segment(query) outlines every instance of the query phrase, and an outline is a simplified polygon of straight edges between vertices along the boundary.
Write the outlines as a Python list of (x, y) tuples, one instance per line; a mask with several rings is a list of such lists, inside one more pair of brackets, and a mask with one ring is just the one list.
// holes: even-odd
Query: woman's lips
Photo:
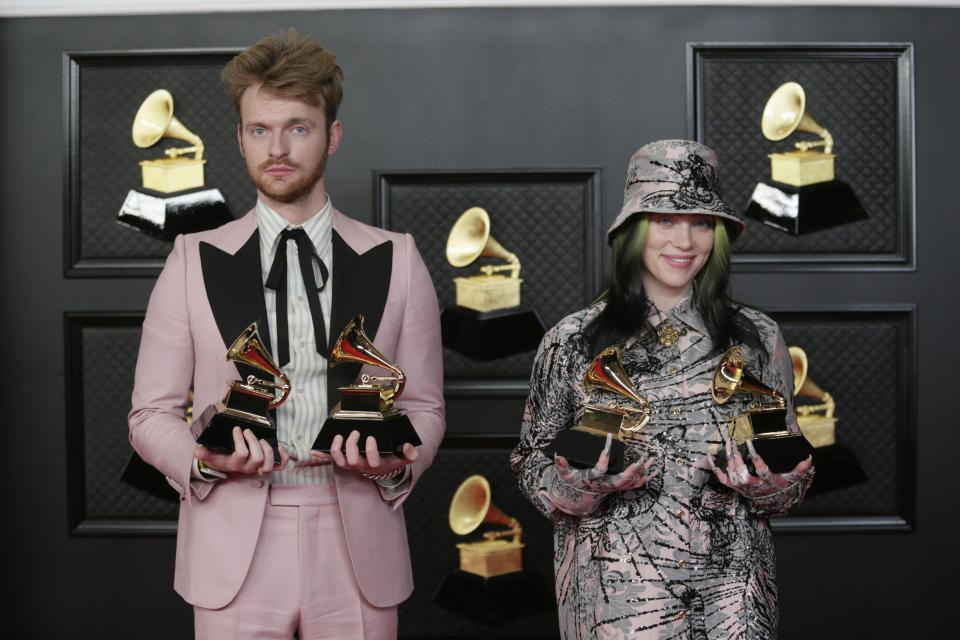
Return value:
[(690, 266), (693, 262), (695, 256), (669, 256), (665, 255), (664, 258), (667, 263), (675, 267), (682, 268)]

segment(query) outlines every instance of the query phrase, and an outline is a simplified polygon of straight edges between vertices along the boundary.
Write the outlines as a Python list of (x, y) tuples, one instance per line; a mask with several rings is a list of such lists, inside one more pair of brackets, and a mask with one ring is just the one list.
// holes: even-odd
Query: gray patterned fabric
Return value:
[(635, 213), (641, 212), (675, 214), (702, 214), (718, 216), (733, 222), (736, 229), (734, 239), (742, 233), (746, 225), (723, 200), (719, 182), (717, 156), (711, 149), (695, 141), (673, 139), (653, 141), (643, 146), (634, 153), (629, 162), (625, 187), (623, 207), (606, 234), (608, 246), (612, 241), (613, 232), (621, 226)]
[[(641, 440), (629, 444), (628, 461), (652, 456), (655, 478), (639, 489), (609, 493), (574, 505), (584, 516), (569, 515), (556, 507), (564, 488), (557, 480), (556, 465), (541, 451), (562, 430), (578, 424), (584, 402), (605, 403), (616, 398), (608, 391), (583, 392), (580, 380), (594, 354), (587, 353), (582, 329), (603, 309), (603, 301), (565, 318), (544, 336), (534, 364), (519, 443), (510, 460), (521, 489), (536, 508), (554, 521), (554, 558), (561, 633), (564, 639), (688, 638), (700, 640), (726, 638), (763, 639), (775, 637), (778, 617), (774, 551), (767, 517), (781, 515), (800, 502), (812, 478), (812, 472), (793, 480), (785, 489), (748, 498), (718, 483), (711, 472), (706, 453), (729, 437), (723, 419), (746, 410), (750, 398), (735, 398), (720, 406), (713, 401), (708, 387), (720, 357), (688, 297), (666, 315), (656, 311), (649, 320), (655, 328), (668, 317), (673, 328), (682, 328), (679, 343), (669, 348), (660, 344), (655, 331), (647, 330), (624, 345), (622, 361), (630, 380), (651, 403), (654, 412)], [(792, 369), (788, 350), (774, 321), (757, 311), (742, 308), (738, 311), (757, 327), (770, 358), (744, 347), (748, 369), (788, 398), (788, 426), (798, 432), (792, 401)]]

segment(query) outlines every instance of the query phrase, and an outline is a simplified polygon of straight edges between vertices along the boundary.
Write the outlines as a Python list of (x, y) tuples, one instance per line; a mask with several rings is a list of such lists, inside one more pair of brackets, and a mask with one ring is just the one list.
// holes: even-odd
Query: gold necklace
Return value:
[(658, 340), (661, 345), (668, 347), (674, 347), (679, 341), (679, 337), (687, 333), (686, 327), (679, 331), (670, 325), (670, 321), (668, 317), (657, 329)]

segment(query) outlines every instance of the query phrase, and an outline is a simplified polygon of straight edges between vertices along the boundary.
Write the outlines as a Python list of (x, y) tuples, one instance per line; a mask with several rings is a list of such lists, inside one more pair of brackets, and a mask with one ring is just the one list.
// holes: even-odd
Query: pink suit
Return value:
[[(129, 422), (131, 443), (143, 459), (161, 471), (181, 496), (176, 556), (175, 589), (188, 603), (211, 610), (225, 606), (235, 597), (248, 571), (261, 527), (270, 482), (253, 475), (234, 474), (224, 481), (192, 490), (190, 483), (195, 437), (183, 417), (192, 381), (196, 414), (223, 397), (227, 380), (240, 378), (237, 365), (223, 360), (228, 345), (254, 319), (270, 349), (263, 294), (256, 215), (253, 210), (240, 219), (210, 231), (178, 237), (152, 293), (144, 323)], [(411, 489), (432, 462), (443, 436), (442, 360), (438, 306), (432, 281), (409, 235), (394, 233), (359, 223), (333, 210), (333, 297), (329, 335), (334, 341), (347, 321), (360, 312), (366, 317), (365, 328), (378, 350), (407, 373), (408, 381), (397, 407), (408, 415), (423, 443), (412, 469)], [(402, 505), (410, 491), (391, 501), (384, 500), (376, 484), (354, 473), (336, 470), (336, 490), (350, 557), (358, 585), (367, 601), (378, 607), (394, 606), (410, 595), (413, 583)], [(328, 395), (330, 407), (338, 400), (336, 388), (355, 381), (360, 365), (339, 365), (328, 370)], [(383, 375), (383, 370), (371, 368), (369, 373)]]

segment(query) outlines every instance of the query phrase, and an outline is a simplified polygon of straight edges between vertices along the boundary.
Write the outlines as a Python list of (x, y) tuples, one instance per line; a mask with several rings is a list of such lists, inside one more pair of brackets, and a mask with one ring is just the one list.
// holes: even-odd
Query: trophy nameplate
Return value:
[(288, 398), (290, 391), (289, 380), (272, 359), (263, 345), (258, 332), (257, 323), (251, 323), (228, 349), (225, 360), (246, 364), (273, 377), (279, 378), (279, 383), (249, 375), (245, 380), (230, 381), (224, 398), (205, 409), (196, 420), (196, 428), (202, 429), (196, 442), (211, 450), (228, 454), (234, 451), (233, 428), (240, 427), (242, 431), (248, 429), (259, 439), (265, 440), (274, 449), (274, 463), (280, 463), (276, 427), (270, 411), (280, 405)]
[(621, 406), (612, 401), (607, 405), (585, 404), (580, 424), (560, 432), (556, 438), (543, 451), (551, 458), (554, 454), (562, 456), (574, 467), (589, 468), (595, 466), (605, 446), (607, 434), (612, 436), (607, 473), (620, 473), (627, 465), (625, 458), (626, 444), (630, 439), (638, 436), (641, 429), (650, 420), (651, 408), (647, 401), (632, 384), (622, 367), (620, 345), (614, 345), (606, 349), (592, 361), (584, 375), (582, 385), (585, 391), (592, 389), (603, 389), (625, 397), (637, 404), (639, 408)]
[(353, 431), (359, 431), (359, 452), (364, 455), (366, 439), (371, 436), (376, 440), (378, 452), (384, 454), (397, 454), (406, 442), (418, 447), (422, 443), (409, 418), (394, 407), (394, 403), (402, 394), (406, 378), (405, 374), (377, 350), (363, 330), (363, 316), (356, 316), (344, 328), (331, 353), (329, 360), (330, 367), (351, 362), (387, 369), (395, 375), (382, 377), (363, 374), (359, 383), (339, 388), (341, 399), (329, 418), (324, 423), (311, 448), (318, 451), (329, 452), (334, 438), (339, 434), (345, 441)]
[[(712, 398), (719, 404), (724, 404), (736, 394), (757, 394), (773, 397), (771, 402), (752, 402), (748, 411), (726, 419), (729, 437), (738, 448), (745, 464), (751, 472), (755, 472), (746, 442), (752, 440), (757, 453), (774, 473), (784, 473), (790, 471), (799, 463), (812, 454), (812, 448), (803, 435), (789, 430), (786, 424), (787, 410), (785, 400), (780, 393), (763, 383), (744, 367), (744, 350), (738, 346), (733, 346), (726, 351), (715, 370), (711, 387)], [(721, 449), (715, 457), (718, 466), (725, 469), (727, 461), (725, 450)]]

